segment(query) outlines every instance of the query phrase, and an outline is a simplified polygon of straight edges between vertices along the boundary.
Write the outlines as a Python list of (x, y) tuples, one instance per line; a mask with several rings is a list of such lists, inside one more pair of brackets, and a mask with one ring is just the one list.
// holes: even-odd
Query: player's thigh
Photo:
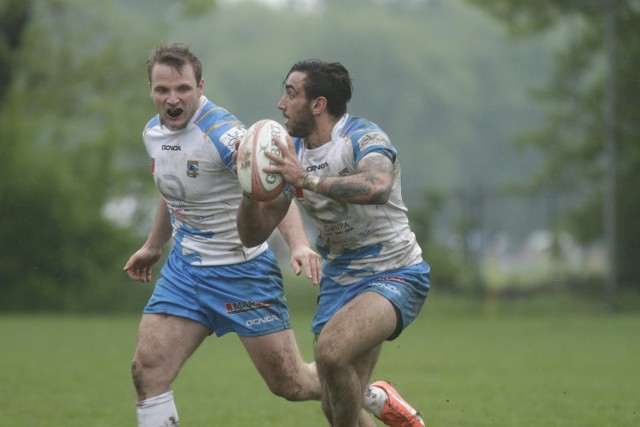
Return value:
[(260, 336), (239, 336), (257, 370), (268, 383), (299, 374), (301, 370), (306, 370), (310, 369), (308, 365), (304, 363), (301, 355), (292, 329), (285, 329), (280, 331)]
[(149, 369), (160, 368), (177, 371), (184, 362), (199, 346), (211, 331), (199, 322), (182, 317), (163, 314), (143, 314), (139, 327), (135, 358), (136, 362)]
[(324, 360), (332, 364), (351, 364), (360, 358), (366, 359), (368, 353), (373, 351), (377, 359), (378, 348), (394, 331), (397, 324), (397, 316), (393, 304), (387, 299), (375, 292), (365, 292), (357, 296), (336, 312), (323, 328), (318, 338), (316, 353), (318, 361)]

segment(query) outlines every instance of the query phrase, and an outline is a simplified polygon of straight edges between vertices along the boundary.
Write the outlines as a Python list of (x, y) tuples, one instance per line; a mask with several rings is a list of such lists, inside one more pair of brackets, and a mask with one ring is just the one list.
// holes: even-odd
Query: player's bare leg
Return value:
[(375, 364), (381, 345), (395, 330), (397, 318), (392, 304), (380, 295), (368, 291), (355, 298), (336, 313), (324, 327), (318, 338), (316, 349), (316, 360), (319, 374), (325, 390), (323, 408), (331, 415), (329, 419), (333, 427), (356, 427), (359, 418), (366, 384)]
[(137, 346), (131, 369), (132, 377), (137, 395), (137, 404), (138, 426), (143, 427), (161, 425), (178, 425), (178, 418), (171, 390), (171, 384), (185, 361), (199, 346), (209, 333), (208, 328), (197, 322), (185, 318), (160, 314), (144, 314), (140, 323)]
[[(356, 427), (377, 427), (375, 422), (372, 415), (364, 409), (361, 409), (359, 413), (357, 422)], [(322, 407), (324, 413), (331, 426), (335, 425), (333, 421), (333, 414), (331, 413), (331, 409), (328, 404), (325, 406), (324, 402), (328, 402), (330, 400), (327, 398), (323, 398), (323, 402)]]
[(373, 418), (368, 412), (363, 409), (363, 410), (360, 411), (360, 415), (359, 415), (357, 427), (376, 427), (376, 423), (374, 422)]
[[(393, 305), (385, 298), (373, 292), (367, 292), (357, 297), (336, 313), (324, 328), (319, 337), (316, 349), (316, 358), (320, 375), (323, 382), (323, 409), (332, 426), (357, 426), (356, 422), (365, 423), (357, 409), (363, 406), (386, 424), (393, 427), (415, 427), (424, 425), (418, 413), (388, 383), (379, 382), (366, 386), (377, 361), (383, 343), (396, 329), (397, 317)], [(375, 410), (375, 396), (370, 395), (372, 391), (378, 394), (379, 409)]]
[(321, 388), (316, 369), (315, 363), (304, 363), (291, 328), (274, 333), (257, 337), (240, 337), (251, 359), (272, 393), (291, 401), (319, 400), (321, 395)]

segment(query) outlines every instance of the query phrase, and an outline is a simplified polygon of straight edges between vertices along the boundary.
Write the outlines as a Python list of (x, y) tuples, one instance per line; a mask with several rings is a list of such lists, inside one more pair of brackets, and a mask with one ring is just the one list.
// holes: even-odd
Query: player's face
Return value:
[(172, 130), (179, 130), (185, 128), (196, 112), (200, 104), (199, 99), (203, 92), (204, 81), (197, 82), (194, 71), (192, 66), (188, 64), (184, 66), (181, 73), (169, 65), (161, 64), (156, 64), (152, 70), (151, 79), (151, 97), (158, 113), (162, 124)]
[(282, 111), (284, 117), (288, 119), (285, 125), (290, 135), (294, 137), (306, 137), (313, 132), (316, 128), (315, 118), (311, 110), (311, 104), (306, 98), (304, 87), (304, 81), (306, 77), (306, 73), (296, 71), (290, 74), (285, 83), (285, 92), (276, 106)]

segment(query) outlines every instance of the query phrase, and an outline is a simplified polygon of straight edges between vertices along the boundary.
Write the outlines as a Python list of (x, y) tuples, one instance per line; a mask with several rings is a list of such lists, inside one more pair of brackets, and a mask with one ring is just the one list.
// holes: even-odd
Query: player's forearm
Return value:
[(308, 190), (324, 195), (333, 199), (352, 204), (385, 204), (388, 200), (391, 190), (391, 185), (389, 185), (387, 180), (380, 180), (376, 173), (363, 172), (358, 174), (344, 177), (313, 177), (305, 178), (302, 188)]
[(356, 173), (352, 175), (319, 177), (305, 174), (301, 184), (303, 188), (349, 204), (368, 204), (381, 205), (387, 203), (392, 190), (394, 178), (393, 163), (388, 157), (378, 154), (371, 154), (364, 157), (358, 164)]
[(165, 201), (163, 197), (161, 197), (157, 207), (156, 214), (152, 226), (145, 244), (146, 247), (155, 251), (161, 252), (164, 245), (168, 242), (172, 235), (172, 227), (170, 218), (170, 214)]
[(297, 247), (302, 246), (309, 246), (308, 238), (305, 232), (301, 215), (296, 203), (291, 203), (287, 213), (278, 226), (279, 231), (292, 251)]
[(240, 238), (243, 244), (248, 247), (254, 247), (266, 241), (287, 212), (287, 206), (282, 205), (286, 198), (280, 195), (276, 200), (264, 203), (255, 201), (249, 196), (244, 194), (238, 211), (237, 220), (237, 227)]

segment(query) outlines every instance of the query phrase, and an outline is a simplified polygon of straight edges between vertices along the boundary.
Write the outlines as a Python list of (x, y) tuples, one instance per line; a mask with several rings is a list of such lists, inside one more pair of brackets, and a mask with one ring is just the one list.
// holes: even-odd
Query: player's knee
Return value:
[(286, 383), (279, 382), (275, 383), (269, 384), (269, 388), (272, 393), (276, 396), (283, 398), (289, 401), (295, 401), (294, 391), (288, 388)]
[(288, 378), (284, 378), (277, 381), (272, 381), (268, 383), (268, 387), (273, 394), (279, 397), (283, 398), (288, 401), (296, 401), (307, 400), (306, 394), (303, 386), (298, 382), (292, 379)]
[(131, 377), (135, 388), (138, 395), (144, 395), (144, 383), (143, 379), (142, 370), (135, 359), (131, 364)]
[(316, 364), (319, 372), (328, 372), (335, 369), (343, 368), (349, 364), (349, 360), (346, 359), (344, 352), (340, 351), (340, 346), (336, 345), (335, 346), (331, 340), (318, 340), (318, 342), (316, 349)]
[(278, 374), (264, 377), (267, 384), (271, 392), (275, 395), (289, 401), (297, 401), (320, 400), (321, 392), (321, 387), (319, 378), (316, 369), (315, 363), (309, 364), (302, 364), (292, 369), (284, 370), (277, 370)]
[(139, 395), (144, 395), (149, 390), (158, 386), (166, 386), (170, 385), (174, 377), (170, 368), (159, 364), (152, 360), (142, 357), (138, 353), (131, 364), (131, 377), (136, 390)]

